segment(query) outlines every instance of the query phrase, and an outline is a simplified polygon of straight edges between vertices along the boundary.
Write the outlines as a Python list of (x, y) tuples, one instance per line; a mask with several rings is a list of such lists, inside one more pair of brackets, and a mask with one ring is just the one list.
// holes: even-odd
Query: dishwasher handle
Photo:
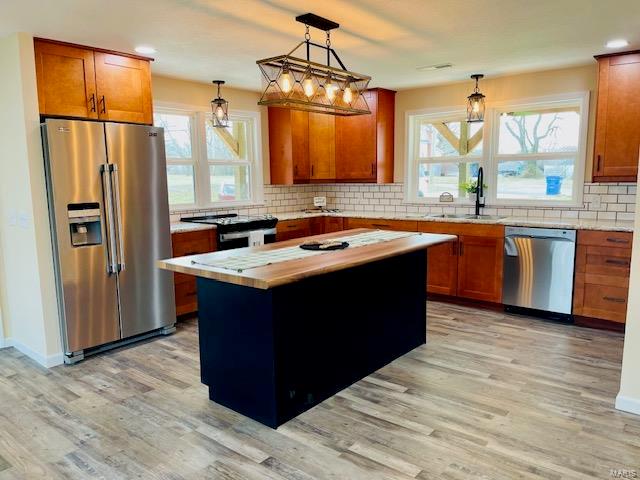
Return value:
[(575, 240), (569, 238), (557, 236), (546, 236), (515, 234), (505, 235), (505, 240), (508, 239), (522, 238), (527, 239), (534, 239), (558, 241), (564, 241), (568, 242), (575, 243)]
[(506, 256), (511, 257), (519, 257), (519, 250), (517, 246), (515, 241), (516, 239), (535, 240), (539, 240), (556, 242), (571, 243), (575, 243), (575, 241), (571, 239), (562, 237), (538, 236), (528, 235), (523, 235), (514, 234), (505, 236), (504, 243), (504, 252)]

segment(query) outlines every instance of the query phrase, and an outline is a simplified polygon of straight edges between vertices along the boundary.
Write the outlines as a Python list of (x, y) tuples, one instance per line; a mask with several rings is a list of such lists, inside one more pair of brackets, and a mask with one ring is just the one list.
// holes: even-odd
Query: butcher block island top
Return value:
[[(412, 232), (385, 232), (368, 229), (354, 229), (274, 243), (261, 246), (222, 251), (163, 260), (157, 262), (160, 268), (176, 272), (243, 286), (261, 289), (267, 289), (295, 282), (310, 277), (346, 269), (423, 249), (433, 245), (456, 240), (456, 235), (432, 234)], [(303, 243), (313, 240), (326, 240), (339, 239), (349, 242), (350, 236), (354, 243), (343, 250), (335, 250), (306, 255), (302, 258), (296, 258), (296, 249)], [(238, 268), (245, 262), (247, 268)], [(251, 267), (252, 263), (261, 265)], [(301, 254), (306, 251), (299, 249)]]

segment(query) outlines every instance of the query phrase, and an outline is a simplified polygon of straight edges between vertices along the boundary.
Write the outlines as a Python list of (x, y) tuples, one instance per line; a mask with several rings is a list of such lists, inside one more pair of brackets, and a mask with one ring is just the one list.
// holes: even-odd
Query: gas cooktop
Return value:
[(181, 221), (195, 223), (216, 225), (218, 230), (218, 234), (239, 231), (243, 231), (269, 229), (274, 228), (278, 222), (277, 218), (271, 215), (242, 216), (235, 214), (221, 214), (219, 215), (211, 215), (181, 218)]

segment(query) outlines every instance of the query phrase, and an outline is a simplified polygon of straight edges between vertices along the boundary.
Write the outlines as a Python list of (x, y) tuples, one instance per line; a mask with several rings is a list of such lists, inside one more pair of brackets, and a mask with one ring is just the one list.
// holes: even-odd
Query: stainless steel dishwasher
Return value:
[(528, 309), (553, 318), (566, 320), (571, 318), (575, 260), (576, 230), (533, 228), (507, 227), (505, 230), (503, 292), (503, 302), (508, 310)]

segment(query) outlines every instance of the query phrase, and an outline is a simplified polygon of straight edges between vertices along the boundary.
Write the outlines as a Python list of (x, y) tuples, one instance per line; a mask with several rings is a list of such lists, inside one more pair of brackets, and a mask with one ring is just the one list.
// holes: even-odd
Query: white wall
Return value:
[[(640, 231), (635, 231), (632, 249), (631, 272), (629, 290), (629, 300), (627, 314), (622, 371), (620, 392), (616, 400), (616, 408), (640, 415), (640, 294)], [(640, 225), (640, 196), (637, 196), (635, 224), (636, 228)]]
[(0, 149), (0, 256), (0, 286), (3, 290), (0, 299), (4, 329), (9, 337), (6, 341), (45, 366), (51, 366), (62, 362), (62, 354), (56, 297), (40, 131), (32, 35), (17, 33), (0, 40)]

